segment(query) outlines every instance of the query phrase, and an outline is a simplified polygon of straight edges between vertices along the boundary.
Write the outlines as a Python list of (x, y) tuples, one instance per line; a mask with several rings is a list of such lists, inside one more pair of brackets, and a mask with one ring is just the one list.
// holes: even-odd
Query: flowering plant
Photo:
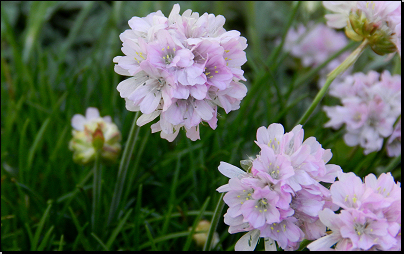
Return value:
[(101, 155), (101, 159), (107, 162), (115, 162), (121, 151), (121, 144), (120, 146), (121, 135), (117, 126), (112, 121), (110, 116), (101, 117), (97, 108), (89, 107), (86, 111), (86, 115), (76, 114), (72, 118), (71, 123), (73, 128), (72, 133), (73, 137), (69, 143), (69, 149), (73, 151), (73, 159), (76, 163), (83, 164), (88, 164), (94, 161), (97, 151), (99, 150)]
[(197, 13), (187, 9), (181, 17), (179, 4), (175, 4), (168, 18), (163, 15), (161, 11), (154, 12), (143, 18), (134, 17), (128, 21), (130, 28), (119, 35), (122, 42), (122, 51), (126, 56), (117, 56), (112, 60), (116, 63), (115, 70), (120, 75), (133, 76), (119, 83), (117, 89), (126, 102), (126, 108), (131, 111), (139, 111), (143, 114), (137, 119), (137, 125), (142, 126), (160, 116), (159, 121), (151, 126), (152, 133), (161, 131), (161, 137), (171, 142), (175, 139), (182, 126), (186, 131), (187, 137), (194, 141), (200, 139), (199, 130), (199, 124), (204, 121), (214, 130), (217, 126), (218, 107), (222, 107), (226, 113), (239, 108), (240, 101), (246, 96), (247, 87), (238, 81), (245, 80), (241, 67), (246, 61), (246, 56), (244, 50), (247, 46), (245, 38), (236, 30), (226, 31), (223, 27), (225, 20), (224, 16), (205, 13), (201, 16)]
[[(331, 119), (324, 126), (338, 129), (344, 124), (346, 124), (346, 132), (344, 139), (347, 145), (352, 146), (359, 145), (365, 149), (363, 153), (368, 154), (371, 152), (381, 150), (383, 143), (383, 138), (389, 137), (393, 132), (393, 125), (401, 113), (401, 75), (392, 75), (386, 70), (381, 74), (371, 70), (368, 74), (358, 73), (346, 77), (341, 83), (336, 83), (331, 87), (330, 94), (341, 99), (343, 106), (324, 106), (324, 110)], [(401, 130), (396, 128), (395, 133), (395, 137), (401, 136)], [(397, 152), (392, 152), (390, 147), (389, 155), (397, 154)]]
[(317, 240), (308, 245), (309, 250), (328, 250), (335, 244), (335, 250), (342, 250), (346, 251), (359, 250), (401, 250), (401, 186), (400, 182), (395, 183), (394, 179), (390, 173), (383, 173), (377, 179), (373, 173), (366, 176), (364, 182), (352, 172), (348, 173), (340, 173), (336, 182), (331, 186), (330, 190), (333, 203), (339, 206), (343, 209), (337, 214), (327, 208), (319, 212), (319, 219), (331, 230), (328, 235)]
[(235, 250), (253, 250), (260, 236), (265, 238), (265, 245), (267, 249), (275, 249), (275, 240), (280, 247), (286, 250), (296, 250), (303, 239), (313, 240), (325, 235), (325, 227), (318, 219), (318, 212), (326, 208), (334, 210), (338, 208), (330, 202), (330, 191), (319, 183), (321, 182), (333, 183), (338, 173), (343, 172), (339, 166), (327, 163), (332, 157), (331, 151), (323, 149), (313, 136), (303, 141), (304, 132), (301, 125), (297, 125), (291, 132), (284, 133), (283, 125), (273, 123), (266, 128), (261, 126), (257, 131), (257, 139), (256, 143), (261, 149), (260, 154), (254, 159), (241, 162), (247, 172), (225, 162), (221, 162), (218, 169), (224, 175), (230, 178), (229, 183), (217, 188), (218, 192), (227, 192), (224, 196), (223, 200), (229, 207), (223, 221), (229, 226), (229, 233), (250, 231), (240, 239), (235, 246)]

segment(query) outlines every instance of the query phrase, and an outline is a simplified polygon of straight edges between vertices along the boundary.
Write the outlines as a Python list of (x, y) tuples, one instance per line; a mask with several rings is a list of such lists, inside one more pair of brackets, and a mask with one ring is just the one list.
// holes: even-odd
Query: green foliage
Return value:
[[(299, 61), (287, 55), (275, 42), (286, 33), (288, 26), (314, 19), (323, 21), (323, 7), (311, 14), (306, 12), (304, 6), (291, 2), (180, 2), (181, 13), (187, 9), (202, 13), (206, 12), (226, 16), (225, 30), (240, 30), (249, 45), (246, 50), (248, 61), (243, 67), (247, 81), (248, 92), (239, 109), (228, 114), (219, 110), (218, 128), (214, 131), (206, 125), (200, 128), (201, 140), (191, 142), (182, 131), (172, 144), (150, 132), (150, 123), (140, 128), (134, 152), (128, 161), (129, 165), (115, 219), (108, 226), (107, 222), (118, 171), (118, 164), (102, 166), (101, 190), (96, 221), (100, 229), (94, 233), (91, 228), (93, 191), (91, 181), (93, 176), (92, 168), (75, 164), (67, 145), (71, 137), (71, 119), (74, 114), (84, 114), (87, 107), (98, 107), (102, 116), (110, 115), (122, 133), (122, 148), (126, 145), (135, 113), (126, 110), (124, 101), (116, 90), (118, 83), (125, 78), (115, 73), (112, 60), (114, 56), (122, 55), (119, 34), (129, 28), (127, 21), (133, 16), (143, 17), (160, 9), (167, 17), (175, 2), (74, 2), (66, 1), (44, 2), (1, 2), (1, 241), (1, 250), (199, 250), (190, 237), (200, 219), (211, 220), (220, 196), (215, 190), (228, 180), (216, 170), (221, 160), (239, 166), (239, 161), (258, 154), (259, 150), (254, 143), (257, 128), (276, 122), (282, 123), (289, 132), (308, 107), (318, 91), (316, 84), (318, 69), (314, 71), (301, 65)], [(365, 156), (362, 148), (347, 148), (342, 139), (343, 132), (322, 127), (328, 119), (318, 107), (304, 126), (305, 137), (314, 136), (326, 148), (331, 148), (333, 155), (332, 163), (340, 165), (345, 172), (353, 171), (362, 177), (372, 172), (377, 175), (388, 169), (397, 180), (401, 181), (401, 160), (387, 158), (385, 149)], [(401, 70), (395, 66), (401, 61), (387, 61), (367, 49), (353, 67), (357, 70)], [(217, 250), (231, 249), (242, 234), (229, 235), (220, 215), (217, 228), (220, 238)], [(339, 102), (326, 95), (321, 105), (334, 105)], [(297, 14), (289, 14), (294, 7)]]

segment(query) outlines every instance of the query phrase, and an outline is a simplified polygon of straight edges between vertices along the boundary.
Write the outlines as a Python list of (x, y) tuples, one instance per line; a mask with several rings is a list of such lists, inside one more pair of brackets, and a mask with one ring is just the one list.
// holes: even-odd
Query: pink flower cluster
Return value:
[[(290, 29), (287, 34), (285, 41), (284, 49), (296, 58), (300, 58), (303, 66), (308, 67), (316, 67), (328, 59), (332, 55), (347, 45), (348, 41), (344, 33), (336, 31), (323, 24), (308, 23), (307, 27), (301, 24), (296, 29)], [(320, 72), (320, 78), (318, 84), (319, 88), (323, 86), (326, 79), (326, 75), (332, 71), (337, 67), (349, 56), (350, 52), (345, 52), (325, 66)], [(349, 74), (353, 68), (351, 67), (343, 74)], [(338, 76), (339, 79), (342, 76)]]
[[(401, 113), (401, 76), (397, 75), (391, 76), (387, 70), (380, 74), (372, 70), (366, 75), (362, 73), (357, 73), (346, 77), (342, 83), (332, 84), (330, 92), (331, 95), (341, 99), (342, 106), (324, 106), (324, 110), (330, 119), (324, 126), (338, 129), (345, 123), (347, 132), (343, 137), (348, 146), (354, 146), (358, 144), (365, 149), (363, 153), (367, 154), (371, 152), (381, 150), (383, 143), (383, 139), (393, 134), (393, 125)], [(401, 129), (397, 129), (395, 136), (399, 135), (401, 144)], [(390, 154), (395, 154), (398, 152), (394, 152)]]
[(338, 215), (327, 208), (319, 212), (319, 219), (332, 231), (327, 235), (313, 242), (307, 246), (311, 251), (316, 250), (334, 250), (330, 248), (335, 244), (335, 250), (347, 251), (356, 250), (401, 250), (401, 186), (400, 182), (395, 183), (394, 179), (390, 173), (383, 173), (377, 179), (373, 173), (365, 177), (364, 184), (361, 179), (353, 173), (342, 173), (337, 177), (340, 179), (331, 186), (330, 190), (333, 204), (340, 206), (342, 209)]
[(323, 149), (320, 143), (312, 136), (303, 141), (304, 132), (301, 125), (297, 125), (291, 132), (285, 133), (282, 125), (274, 123), (267, 128), (261, 126), (257, 131), (257, 139), (256, 143), (261, 149), (260, 153), (250, 164), (246, 172), (228, 163), (221, 162), (218, 169), (224, 175), (230, 178), (229, 183), (217, 188), (218, 192), (227, 192), (224, 196), (223, 200), (229, 207), (223, 221), (229, 226), (229, 232), (234, 233), (246, 231), (251, 231), (239, 240), (235, 246), (236, 250), (253, 250), (259, 238), (265, 238), (265, 246), (273, 248), (275, 240), (282, 249), (293, 250), (298, 248), (299, 244), (304, 238), (313, 240), (325, 235), (325, 226), (318, 220), (318, 213), (326, 207), (334, 210), (338, 208), (330, 202), (330, 191), (318, 182), (333, 183), (338, 173), (343, 171), (339, 166), (327, 163), (332, 157), (332, 151)]
[(201, 16), (197, 13), (187, 9), (181, 17), (179, 4), (175, 4), (168, 18), (163, 15), (161, 11), (154, 12), (142, 18), (136, 17), (131, 18), (128, 23), (131, 29), (125, 31), (119, 36), (123, 44), (122, 51), (126, 56), (117, 56), (112, 60), (116, 63), (115, 70), (120, 75), (133, 76), (119, 83), (117, 89), (126, 101), (126, 108), (131, 111), (141, 111), (142, 115), (138, 118), (137, 125), (142, 126), (160, 116), (159, 121), (151, 126), (152, 133), (161, 131), (161, 137), (171, 142), (176, 138), (181, 127), (185, 128), (187, 137), (194, 141), (200, 139), (199, 132), (199, 125), (202, 121), (207, 122), (212, 129), (217, 128), (217, 106), (222, 107), (226, 113), (239, 108), (240, 101), (246, 96), (247, 87), (238, 81), (245, 80), (241, 67), (246, 61), (246, 55), (244, 50), (247, 46), (245, 38), (236, 30), (226, 31), (223, 27), (225, 20), (224, 16), (205, 13)]

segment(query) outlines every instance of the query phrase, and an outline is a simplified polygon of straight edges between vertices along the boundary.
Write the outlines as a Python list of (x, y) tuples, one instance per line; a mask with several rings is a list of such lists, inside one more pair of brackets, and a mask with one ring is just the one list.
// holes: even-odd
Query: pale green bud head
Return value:
[[(366, 39), (368, 43), (374, 52), (380, 55), (388, 54), (397, 51), (397, 49), (393, 39), (394, 33), (385, 21), (378, 19), (372, 19), (367, 16), (365, 12), (359, 9), (355, 9), (357, 10), (352, 10), (349, 14), (349, 20), (345, 30), (346, 35), (353, 40), (358, 41), (362, 41)], [(372, 6), (368, 7), (372, 9)]]
[(113, 123), (101, 117), (97, 117), (90, 120), (85, 119), (85, 121), (81, 123), (83, 126), (82, 130), (73, 129), (72, 134), (73, 136), (69, 143), (69, 149), (73, 151), (73, 159), (76, 163), (84, 165), (94, 161), (97, 151), (99, 151), (102, 161), (106, 163), (115, 163), (121, 151), (121, 147), (120, 143), (121, 139), (121, 135), (117, 126)]

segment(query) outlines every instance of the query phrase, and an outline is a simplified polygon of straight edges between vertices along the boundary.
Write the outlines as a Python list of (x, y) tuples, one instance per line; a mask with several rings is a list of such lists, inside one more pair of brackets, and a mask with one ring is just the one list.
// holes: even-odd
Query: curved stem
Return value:
[(219, 220), (221, 214), (223, 209), (224, 205), (223, 197), (225, 193), (222, 193), (217, 204), (211, 223), (208, 234), (203, 250), (204, 251), (210, 250), (211, 246), (212, 248), (211, 244), (214, 233), (216, 230)]
[(317, 94), (309, 108), (308, 108), (304, 114), (299, 120), (296, 125), (300, 124), (304, 124), (310, 116), (316, 107), (320, 102), (324, 96), (332, 82), (339, 74), (343, 72), (353, 64), (359, 57), (369, 42), (365, 39), (359, 46), (359, 47), (352, 52), (340, 65), (331, 72), (329, 73), (326, 81), (324, 85)]
[(127, 142), (124, 149), (122, 157), (120, 163), (119, 168), (116, 185), (115, 186), (109, 213), (107, 225), (109, 226), (112, 221), (114, 217), (115, 213), (119, 206), (122, 194), (123, 187), (125, 182), (130, 159), (134, 149), (139, 132), (140, 128), (136, 128), (136, 122), (139, 116), (140, 112), (139, 110), (135, 116), (129, 135)]

